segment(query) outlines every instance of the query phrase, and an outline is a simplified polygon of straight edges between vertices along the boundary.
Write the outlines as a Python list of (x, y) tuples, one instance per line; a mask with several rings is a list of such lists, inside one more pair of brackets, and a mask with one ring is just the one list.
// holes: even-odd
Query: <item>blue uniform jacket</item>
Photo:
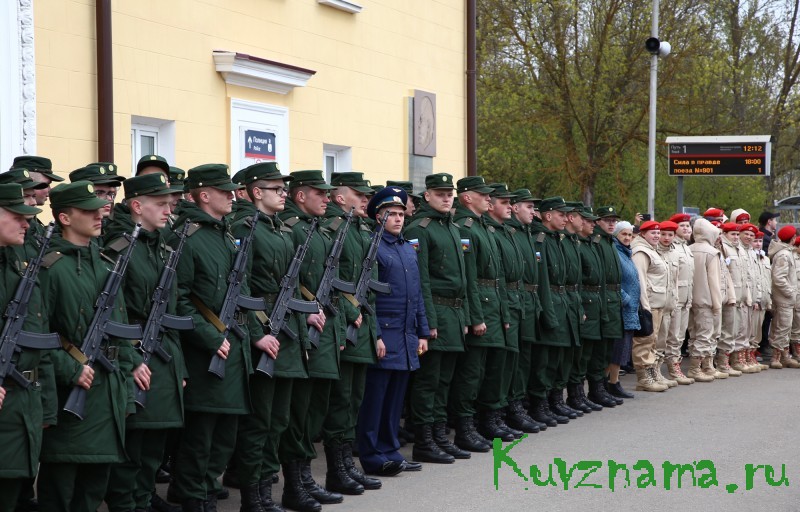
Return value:
[(418, 339), (429, 337), (429, 329), (426, 316), (416, 255), (414, 249), (403, 238), (384, 232), (377, 256), (379, 280), (390, 285), (391, 293), (387, 295), (378, 294), (376, 301), (376, 312), (378, 328), (378, 336), (381, 337), (386, 347), (386, 356), (373, 367), (390, 370), (415, 370), (419, 368), (418, 349)]

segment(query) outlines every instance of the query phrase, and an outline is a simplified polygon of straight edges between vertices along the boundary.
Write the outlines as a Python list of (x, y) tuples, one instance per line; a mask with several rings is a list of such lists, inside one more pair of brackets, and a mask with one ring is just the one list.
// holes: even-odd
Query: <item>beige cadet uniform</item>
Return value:
[(667, 364), (680, 361), (680, 349), (687, 331), (692, 303), (694, 264), (694, 259), (692, 250), (684, 239), (676, 236), (673, 251), (678, 260), (678, 269), (676, 275), (676, 306), (671, 319), (666, 345)]
[(744, 274), (739, 256), (738, 248), (731, 243), (723, 234), (719, 239), (721, 256), (725, 265), (723, 270), (726, 269), (733, 286), (733, 290), (727, 290), (728, 300), (724, 302), (721, 321), (721, 329), (717, 347), (718, 352), (727, 355), (736, 350), (735, 339), (740, 327), (740, 314), (739, 309), (744, 300), (744, 290), (743, 280)]
[(632, 347), (632, 360), (635, 368), (644, 368), (652, 366), (656, 363), (656, 343), (661, 327), (664, 309), (667, 305), (668, 293), (670, 282), (670, 272), (669, 267), (662, 256), (642, 236), (636, 236), (631, 244), (632, 252), (632, 260), (636, 266), (640, 284), (640, 307), (650, 311), (652, 315), (654, 332), (650, 336), (642, 337), (634, 337)]
[(771, 265), (770, 259), (764, 253), (762, 249), (758, 251), (751, 249), (751, 253), (757, 272), (757, 284), (754, 288), (755, 291), (753, 299), (754, 305), (759, 305), (759, 310), (754, 310), (752, 313), (751, 329), (752, 333), (750, 345), (750, 349), (757, 350), (762, 340), (762, 326), (765, 316), (765, 312), (772, 309), (771, 286), (772, 286)]
[(661, 327), (658, 333), (656, 345), (658, 364), (667, 357), (680, 356), (680, 346), (677, 347), (677, 354), (674, 353), (674, 348), (668, 346), (667, 342), (670, 337), (670, 329), (673, 315), (676, 313), (677, 299), (677, 285), (679, 266), (679, 257), (675, 249), (673, 243), (669, 247), (657, 246), (657, 252), (661, 255), (668, 267), (669, 273), (669, 279), (667, 289), (667, 295), (662, 313)]
[(739, 317), (738, 328), (734, 337), (734, 351), (749, 350), (752, 337), (753, 337), (752, 328), (753, 297), (755, 286), (760, 285), (758, 278), (758, 272), (751, 254), (752, 250), (741, 243), (737, 246), (738, 259), (742, 275), (741, 303), (738, 304), (738, 311)]
[(769, 244), (769, 256), (771, 260), (772, 292), (772, 317), (769, 334), (769, 343), (772, 348), (781, 351), (789, 347), (789, 338), (793, 322), (795, 300), (798, 287), (796, 264), (793, 248), (788, 244), (774, 238)]
[(690, 338), (689, 347), (690, 356), (703, 358), (713, 356), (716, 349), (717, 328), (723, 304), (723, 295), (721, 289), (721, 266), (720, 251), (714, 246), (720, 230), (704, 219), (698, 219), (694, 225), (694, 242), (691, 246), (693, 261)]
[[(795, 300), (793, 306), (793, 320), (790, 335), (790, 343), (796, 343), (800, 342), (800, 289), (796, 289)], [(800, 253), (798, 253), (798, 248), (795, 246), (790, 249), (794, 259), (797, 278), (797, 283), (800, 283)]]

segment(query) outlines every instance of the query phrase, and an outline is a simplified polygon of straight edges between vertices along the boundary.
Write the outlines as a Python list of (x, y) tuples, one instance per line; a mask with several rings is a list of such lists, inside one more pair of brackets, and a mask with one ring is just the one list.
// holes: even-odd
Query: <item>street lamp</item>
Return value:
[(658, 56), (665, 57), (671, 53), (671, 44), (658, 40), (659, 10), (659, 0), (653, 0), (652, 29), (652, 36), (645, 41), (645, 49), (651, 54), (650, 77), (650, 103), (648, 169), (648, 187), (647, 210), (651, 218), (655, 218), (654, 206), (655, 186), (656, 128), (657, 82)]

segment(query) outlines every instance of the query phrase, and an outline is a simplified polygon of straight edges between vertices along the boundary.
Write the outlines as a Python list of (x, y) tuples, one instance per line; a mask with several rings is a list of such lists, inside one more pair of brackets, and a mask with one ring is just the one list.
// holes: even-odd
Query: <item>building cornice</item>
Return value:
[(317, 71), (241, 53), (226, 51), (214, 51), (213, 56), (217, 72), (221, 74), (227, 84), (240, 86), (282, 94), (287, 94), (296, 87), (303, 87)]
[(355, 14), (361, 12), (363, 8), (362, 6), (356, 3), (346, 0), (317, 0), (319, 4), (323, 4), (346, 12)]

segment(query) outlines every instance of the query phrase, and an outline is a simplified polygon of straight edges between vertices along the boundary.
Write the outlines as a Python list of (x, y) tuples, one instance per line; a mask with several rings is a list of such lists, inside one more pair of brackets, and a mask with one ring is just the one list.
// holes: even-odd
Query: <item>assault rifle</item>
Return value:
[[(354, 298), (358, 302), (359, 308), (362, 314), (375, 315), (375, 311), (368, 301), (368, 292), (371, 290), (377, 293), (386, 294), (391, 293), (391, 289), (388, 284), (372, 279), (372, 270), (376, 261), (378, 248), (385, 230), (385, 224), (390, 213), (386, 210), (377, 229), (374, 233), (366, 256), (362, 262), (362, 268), (355, 289)], [(358, 328), (353, 324), (349, 324), (347, 328), (346, 339), (352, 345), (356, 346), (358, 338)]]
[[(307, 230), (307, 237), (304, 243), (298, 247), (286, 273), (281, 280), (281, 288), (276, 297), (272, 311), (269, 317), (257, 315), (261, 318), (266, 317), (265, 332), (277, 337), (278, 333), (282, 331), (293, 341), (299, 340), (298, 334), (290, 329), (287, 322), (290, 317), (290, 312), (307, 313), (319, 313), (319, 307), (316, 301), (305, 301), (294, 298), (294, 294), (297, 287), (298, 277), (303, 259), (304, 259), (313, 236), (318, 224), (318, 218), (314, 219)], [(274, 360), (267, 353), (262, 353), (259, 360), (256, 370), (271, 377), (274, 370)]]
[[(264, 311), (267, 307), (264, 299), (242, 295), (241, 290), (246, 273), (249, 253), (251, 249), (260, 214), (257, 210), (251, 220), (250, 230), (247, 236), (241, 240), (233, 265), (227, 279), (228, 285), (224, 299), (222, 309), (218, 316), (209, 319), (208, 313), (212, 314), (205, 306), (198, 303), (199, 299), (193, 300), (205, 317), (211, 321), (226, 339), (230, 331), (235, 334), (245, 343), (249, 343), (244, 332), (237, 322), (236, 315), (244, 310)], [(225, 360), (216, 354), (212, 358), (208, 371), (222, 380), (225, 376)]]
[[(118, 369), (104, 352), (104, 341), (107, 342), (109, 336), (133, 340), (142, 338), (142, 328), (138, 325), (131, 325), (118, 323), (110, 320), (121, 285), (141, 228), (141, 224), (137, 224), (130, 235), (125, 235), (129, 243), (125, 251), (119, 255), (112, 270), (107, 277), (104, 287), (96, 302), (94, 314), (91, 322), (83, 339), (78, 356), (84, 364), (93, 368), (97, 362), (107, 373), (114, 373)], [(80, 386), (75, 386), (70, 393), (64, 407), (65, 410), (83, 420), (86, 403), (87, 390)]]
[(54, 349), (61, 348), (60, 338), (56, 333), (45, 334), (33, 333), (21, 330), (28, 314), (28, 306), (45, 253), (49, 245), (55, 224), (51, 222), (47, 227), (46, 232), (42, 240), (38, 255), (29, 262), (18, 284), (13, 297), (6, 307), (3, 317), (4, 321), (3, 329), (0, 333), (0, 386), (2, 386), (6, 378), (10, 377), (20, 388), (27, 388), (31, 382), (21, 373), (17, 369), (12, 359), (15, 354), (21, 352), (21, 348), (38, 349)]
[[(344, 243), (344, 241), (352, 221), (354, 213), (354, 208), (353, 207), (345, 216), (345, 223), (338, 232), (331, 250), (326, 259), (324, 273), (315, 296), (316, 300), (323, 309), (333, 317), (339, 312), (332, 302), (332, 295), (335, 289), (345, 293), (355, 293), (355, 287), (353, 283), (346, 282), (335, 277)], [(310, 341), (314, 348), (318, 347), (321, 332), (315, 326), (310, 326), (308, 332)]]
[[(154, 354), (167, 364), (173, 357), (162, 348), (162, 337), (165, 329), (186, 330), (194, 329), (194, 323), (191, 317), (180, 317), (166, 313), (179, 260), (192, 223), (186, 222), (178, 235), (179, 241), (176, 249), (171, 252), (163, 269), (157, 286), (152, 296), (150, 312), (144, 325), (141, 343), (138, 348), (142, 352), (143, 364), (147, 365)], [(134, 385), (134, 400), (139, 406), (145, 407), (147, 391)]]

